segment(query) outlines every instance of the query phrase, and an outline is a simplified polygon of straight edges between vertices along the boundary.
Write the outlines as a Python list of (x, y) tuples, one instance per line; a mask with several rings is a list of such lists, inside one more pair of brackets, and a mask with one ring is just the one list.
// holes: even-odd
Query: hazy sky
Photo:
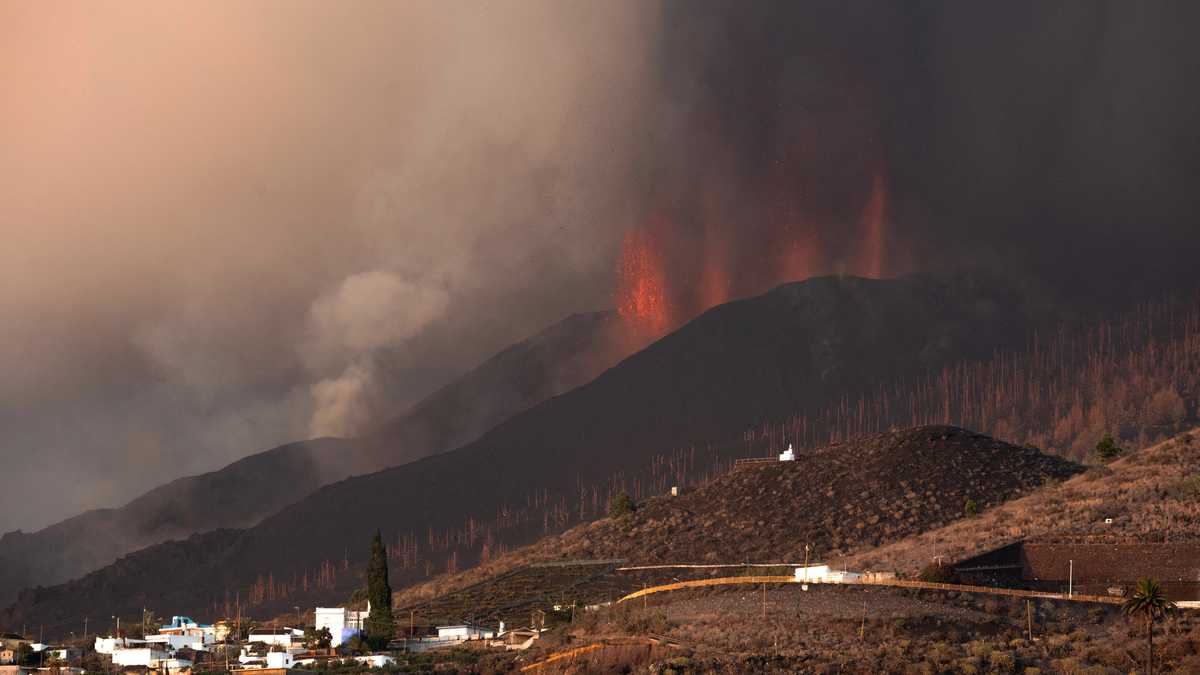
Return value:
[[(1196, 281), (1200, 98), (1196, 2), (989, 2), (633, 0), (376, 1), (272, 0), (240, 2), (0, 0), (0, 468), (5, 484), (0, 530), (36, 528), (93, 506), (115, 506), (170, 478), (215, 468), (254, 451), (310, 435), (350, 434), (394, 413), (498, 349), (571, 313), (612, 306), (616, 261), (623, 237), (636, 228), (660, 238), (676, 288), (699, 286), (716, 257), (735, 295), (805, 273), (857, 271), (865, 232), (879, 241), (874, 267), (893, 274), (979, 264), (1096, 295)], [(802, 264), (786, 269), (763, 261), (799, 241)]]
[(95, 504), (116, 505), (167, 478), (218, 466), (254, 450), (313, 434), (341, 434), (390, 412), (491, 352), (570, 312), (606, 307), (612, 250), (630, 207), (613, 197), (626, 179), (629, 145), (620, 139), (641, 85), (647, 15), (617, 4), (585, 1), (509, 2), (4, 2), (0, 2), (0, 318), (0, 455), (7, 488), (0, 529), (37, 527)]

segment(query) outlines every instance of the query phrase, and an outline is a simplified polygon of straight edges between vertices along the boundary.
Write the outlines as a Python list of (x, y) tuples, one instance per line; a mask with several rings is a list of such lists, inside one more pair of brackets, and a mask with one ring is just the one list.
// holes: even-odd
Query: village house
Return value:
[(496, 631), (472, 624), (457, 624), (437, 627), (437, 636), (422, 637), (404, 642), (408, 652), (422, 652), (434, 649), (458, 645), (468, 641), (483, 640), (492, 640), (496, 635)]
[(331, 647), (337, 647), (355, 635), (362, 632), (364, 624), (370, 613), (370, 604), (368, 603), (366, 610), (353, 610), (342, 607), (316, 607), (315, 612), (315, 626), (317, 630), (328, 629), (332, 638)]
[(212, 625), (200, 624), (185, 616), (173, 616), (170, 624), (162, 625), (157, 635), (149, 635), (145, 637), (145, 643), (153, 645), (163, 645), (171, 651), (187, 648), (199, 651), (205, 651), (207, 646), (217, 642), (216, 630)]
[(116, 648), (111, 654), (113, 664), (117, 666), (145, 666), (152, 669), (158, 667), (159, 663), (171, 658), (170, 652), (158, 646), (144, 646), (146, 647)]
[(284, 628), (258, 628), (251, 630), (248, 636), (248, 642), (288, 648), (302, 645), (304, 633), (302, 629)]

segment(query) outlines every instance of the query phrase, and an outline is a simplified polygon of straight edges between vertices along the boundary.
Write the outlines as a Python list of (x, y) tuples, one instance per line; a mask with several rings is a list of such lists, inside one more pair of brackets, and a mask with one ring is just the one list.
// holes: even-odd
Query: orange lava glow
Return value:
[(884, 277), (885, 267), (884, 249), (887, 190), (882, 170), (876, 171), (869, 196), (862, 213), (863, 238), (859, 243), (859, 263), (855, 272), (860, 276), (877, 279)]
[(730, 281), (725, 259), (725, 253), (719, 229), (710, 224), (706, 227), (704, 242), (704, 260), (701, 272), (699, 288), (701, 311), (726, 302), (730, 299)]
[(814, 231), (802, 226), (788, 227), (785, 240), (779, 248), (779, 260), (780, 282), (804, 280), (821, 273), (825, 264), (820, 243)]
[(742, 217), (737, 208), (723, 208), (718, 198), (719, 184), (702, 193), (700, 205), (690, 217), (699, 219), (692, 228), (685, 227), (680, 214), (659, 212), (625, 235), (617, 268), (616, 307), (634, 343), (644, 344), (647, 339), (656, 339), (709, 309), (733, 300), (766, 292), (779, 285), (834, 272), (878, 279), (907, 267), (903, 250), (887, 251), (888, 183), (882, 163), (873, 171), (857, 210), (852, 202), (842, 216), (818, 215), (807, 209), (795, 179), (780, 179), (762, 192), (763, 209), (746, 208), (748, 223), (736, 222)]
[(618, 280), (616, 292), (616, 309), (627, 324), (643, 335), (655, 337), (665, 334), (671, 327), (670, 312), (663, 261), (655, 246), (654, 237), (644, 228), (629, 231), (624, 237), (621, 255), (618, 265)]

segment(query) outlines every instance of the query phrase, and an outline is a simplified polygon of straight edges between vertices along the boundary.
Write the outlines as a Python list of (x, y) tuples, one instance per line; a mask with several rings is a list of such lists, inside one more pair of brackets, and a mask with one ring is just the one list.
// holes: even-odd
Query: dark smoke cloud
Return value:
[(862, 243), (861, 213), (875, 166), (882, 166), (888, 189), (885, 244), (889, 273), (984, 266), (1062, 289), (1102, 297), (1115, 293), (1132, 296), (1195, 283), (1198, 193), (1192, 186), (1200, 170), (1200, 94), (1191, 82), (1200, 62), (1194, 34), (1200, 10), (1193, 2), (825, 2), (756, 4), (668, 1), (655, 60), (662, 87), (656, 138), (645, 158), (658, 200), (699, 231), (706, 217), (745, 234), (727, 237), (744, 258), (763, 259), (798, 219), (817, 231), (827, 272), (852, 264)]
[[(982, 266), (1087, 294), (1144, 293), (1194, 282), (1200, 98), (1191, 80), (1200, 63), (1192, 35), (1200, 10), (1193, 3), (907, 2), (477, 2), (333, 3), (282, 1), (251, 3), (9, 3), (0, 8), (0, 77), (9, 93), (0, 109), (0, 453), (7, 485), (0, 529), (39, 526), (91, 506), (117, 504), (166, 479), (219, 466), (255, 449), (313, 434), (351, 434), (380, 421), (490, 353), (572, 312), (609, 306), (620, 241), (629, 228), (659, 229), (669, 274), (680, 288), (701, 287), (713, 259), (726, 271), (731, 296), (755, 291), (801, 272), (854, 272), (864, 270), (864, 213), (877, 183), (887, 192), (881, 233), (885, 274)], [(796, 243), (800, 263), (779, 262)]]

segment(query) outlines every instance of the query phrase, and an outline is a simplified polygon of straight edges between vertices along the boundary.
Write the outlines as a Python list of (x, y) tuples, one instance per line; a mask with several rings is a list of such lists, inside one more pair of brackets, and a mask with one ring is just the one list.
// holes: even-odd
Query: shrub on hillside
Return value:
[(964, 507), (965, 515), (970, 518), (973, 518), (977, 516), (979, 512), (979, 508), (977, 503), (974, 499), (967, 498)]
[(1103, 462), (1110, 462), (1120, 457), (1125, 453), (1125, 449), (1118, 445), (1111, 434), (1106, 433), (1100, 441), (1096, 444), (1095, 448), (1097, 457)]
[(952, 567), (939, 563), (931, 563), (922, 569), (918, 576), (918, 580), (929, 583), (959, 584), (961, 580)]
[(609, 518), (617, 518), (625, 515), (631, 513), (636, 510), (636, 504), (626, 491), (622, 491), (611, 500), (609, 508)]

